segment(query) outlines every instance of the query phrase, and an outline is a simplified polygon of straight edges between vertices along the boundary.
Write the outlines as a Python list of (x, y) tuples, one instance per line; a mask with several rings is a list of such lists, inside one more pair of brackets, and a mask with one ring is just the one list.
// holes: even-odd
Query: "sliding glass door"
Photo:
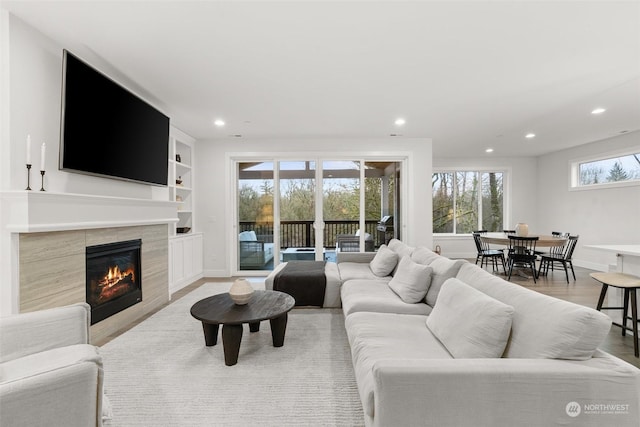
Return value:
[(322, 162), (323, 168), (322, 192), (323, 208), (322, 214), (323, 222), (323, 239), (326, 245), (333, 250), (334, 256), (336, 251), (342, 250), (359, 251), (360, 229), (365, 230), (360, 216), (362, 203), (361, 184), (361, 161), (355, 160), (326, 160)]
[(279, 196), (279, 214), (278, 218), (281, 254), (279, 259), (283, 262), (295, 260), (323, 260), (323, 246), (321, 236), (316, 236), (316, 210), (317, 206), (316, 199), (316, 161), (303, 160), (297, 161), (287, 160), (278, 162), (279, 180), (278, 190)]
[(237, 162), (237, 228), (238, 232), (237, 253), (237, 267), (238, 271), (249, 270), (273, 270), (275, 261), (274, 257), (278, 255), (275, 248), (274, 229), (274, 163), (269, 161), (265, 162), (257, 161), (253, 162)]
[(373, 251), (393, 237), (398, 237), (400, 161), (366, 161), (359, 159), (299, 159), (273, 160), (266, 161), (236, 161), (237, 185), (237, 219), (238, 235), (236, 268), (238, 272), (253, 271), (272, 271), (279, 263), (294, 260), (324, 260), (335, 263), (337, 252), (344, 251), (356, 252)]

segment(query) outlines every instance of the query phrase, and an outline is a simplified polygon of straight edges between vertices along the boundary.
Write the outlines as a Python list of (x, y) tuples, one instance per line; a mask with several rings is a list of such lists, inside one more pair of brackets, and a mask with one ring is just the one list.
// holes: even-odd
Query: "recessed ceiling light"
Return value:
[(593, 110), (590, 113), (595, 115), (604, 113), (607, 110), (603, 108), (597, 108)]
[(524, 136), (529, 139), (536, 137), (534, 136), (537, 136), (533, 133), (529, 133)]
[(406, 120), (402, 118), (397, 118), (399, 119), (396, 119), (394, 123), (396, 124), (394, 125), (400, 126), (404, 125), (406, 122)]
[(492, 148), (488, 148), (484, 151), (487, 153), (490, 153), (494, 151), (494, 149)]
[(214, 122), (214, 125), (218, 127), (221, 127), (225, 125), (225, 124), (224, 120), (220, 119), (216, 119)]

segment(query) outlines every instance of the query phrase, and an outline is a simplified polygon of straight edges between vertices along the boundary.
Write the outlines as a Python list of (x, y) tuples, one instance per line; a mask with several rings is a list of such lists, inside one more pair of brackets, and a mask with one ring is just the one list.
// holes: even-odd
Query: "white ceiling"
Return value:
[[(197, 139), (225, 138), (239, 134), (244, 139), (357, 138), (424, 137), (434, 139), (434, 156), (486, 156), (485, 148), (494, 147), (493, 156), (535, 156), (640, 129), (640, 2), (636, 1), (510, 1), (410, 1), (321, 1), (49, 1), (2, 1), (2, 6), (69, 50), (88, 49), (155, 97), (158, 105), (171, 118), (174, 125)], [(226, 120), (225, 128), (216, 128), (212, 123), (217, 117)], [(608, 109), (598, 117), (589, 113), (595, 106)], [(407, 119), (403, 128), (393, 125), (397, 116)], [(538, 135), (532, 141), (523, 137), (528, 131)]]

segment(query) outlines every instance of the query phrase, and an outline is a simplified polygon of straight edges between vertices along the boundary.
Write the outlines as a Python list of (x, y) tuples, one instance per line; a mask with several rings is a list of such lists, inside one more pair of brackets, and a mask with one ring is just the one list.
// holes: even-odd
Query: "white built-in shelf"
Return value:
[[(177, 202), (178, 221), (172, 229), (170, 234), (173, 236), (180, 236), (187, 235), (193, 232), (194, 226), (193, 211), (193, 194), (192, 187), (194, 178), (192, 165), (193, 155), (193, 145), (194, 141), (192, 138), (176, 129), (172, 129), (170, 140), (169, 177), (169, 196), (170, 200)], [(179, 234), (175, 232), (178, 227), (187, 227), (191, 228), (190, 232)], [(181, 180), (179, 185), (177, 180)]]

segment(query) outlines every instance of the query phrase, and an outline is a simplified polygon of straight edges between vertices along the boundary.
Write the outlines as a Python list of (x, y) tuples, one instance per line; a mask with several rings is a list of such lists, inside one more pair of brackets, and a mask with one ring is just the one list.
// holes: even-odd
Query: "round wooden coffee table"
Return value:
[(248, 323), (251, 332), (259, 332), (260, 322), (264, 320), (270, 320), (273, 347), (283, 347), (288, 314), (295, 304), (294, 298), (284, 292), (266, 290), (264, 291), (255, 291), (247, 305), (238, 305), (234, 303), (228, 293), (218, 294), (199, 301), (193, 305), (190, 311), (192, 316), (202, 322), (206, 346), (213, 346), (217, 344), (219, 325), (223, 325), (222, 333), (223, 347), (226, 365), (231, 366), (237, 363), (243, 330), (243, 324)]

